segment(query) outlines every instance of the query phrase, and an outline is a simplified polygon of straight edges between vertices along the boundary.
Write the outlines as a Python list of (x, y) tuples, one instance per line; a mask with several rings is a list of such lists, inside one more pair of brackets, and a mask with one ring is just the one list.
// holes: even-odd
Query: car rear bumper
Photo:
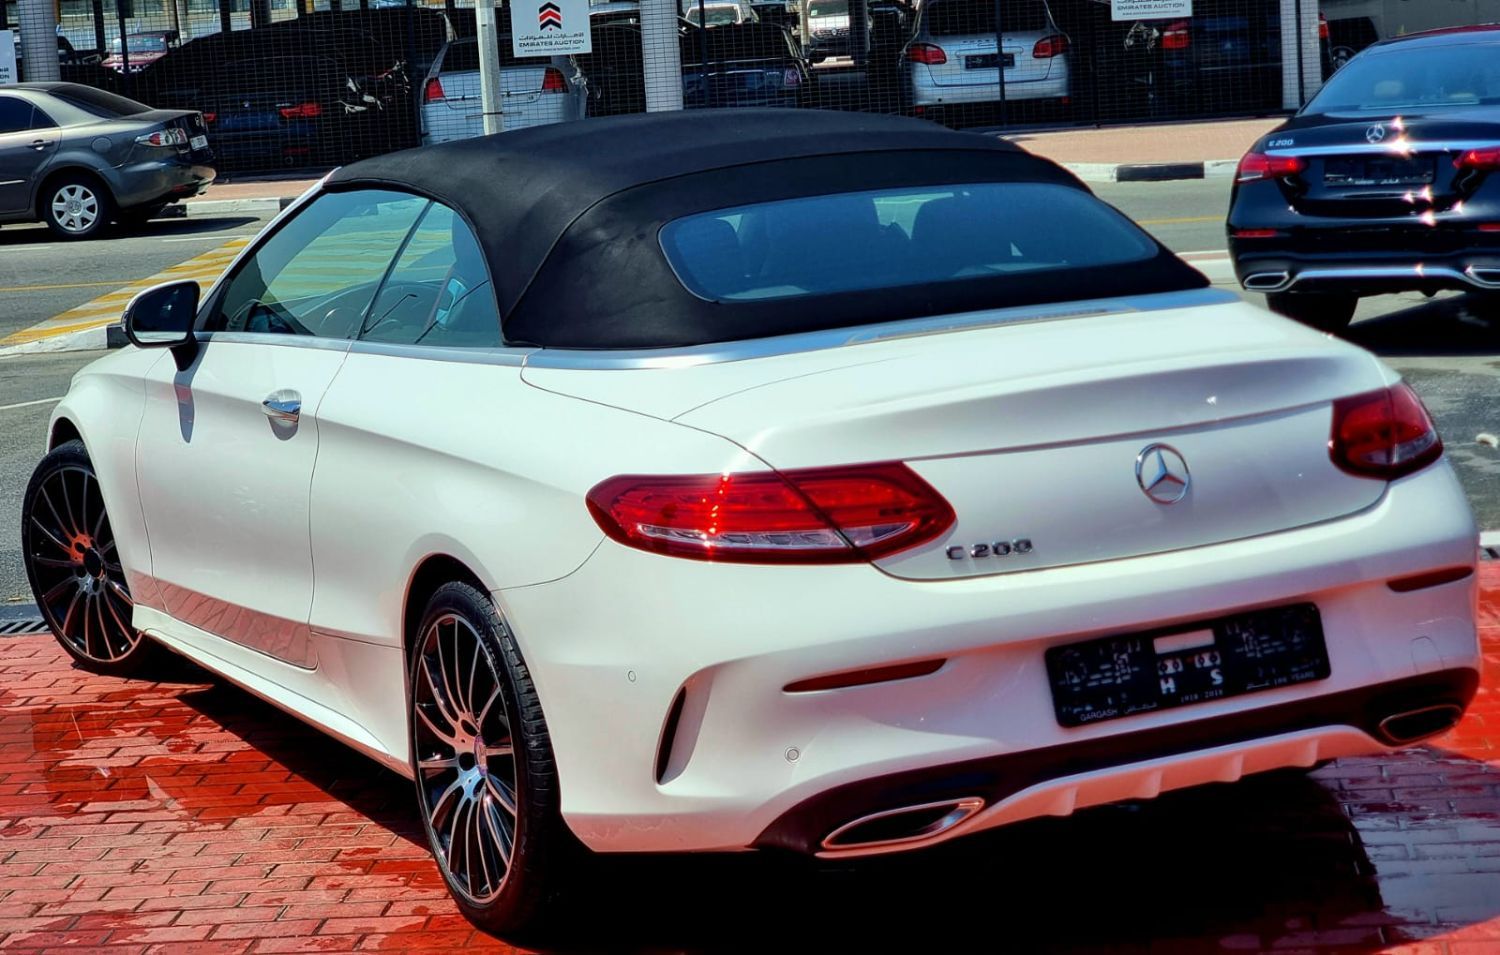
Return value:
[[(918, 106), (957, 105), (998, 102), (1000, 97), (1000, 82), (977, 82), (971, 85), (944, 85), (933, 82), (927, 67), (918, 64), (911, 70), (912, 92), (912, 104)], [(1069, 73), (1065, 57), (1057, 57), (1045, 78), (1020, 81), (1007, 80), (1005, 86), (1005, 99), (1016, 101), (1046, 99), (1060, 99), (1069, 96)]]
[(1394, 241), (1389, 252), (1342, 251), (1337, 233), (1330, 233), (1322, 250), (1314, 252), (1282, 247), (1276, 239), (1230, 239), (1229, 246), (1237, 278), (1247, 290), (1261, 292), (1305, 291), (1309, 292), (1328, 291), (1368, 294), (1407, 291), (1435, 291), (1449, 289), (1472, 291), (1500, 291), (1500, 235), (1493, 242), (1441, 253), (1423, 252), (1413, 248), (1402, 249), (1400, 240)]
[(117, 206), (125, 209), (187, 199), (202, 193), (213, 182), (216, 175), (215, 169), (206, 165), (171, 159), (167, 160), (151, 160), (128, 164), (114, 171), (111, 187)]
[[(1387, 581), (1476, 561), (1476, 530), (1450, 467), (1445, 462), (1390, 485), (1378, 504), (1346, 518), (1267, 536), (1152, 556), (935, 583), (898, 580), (867, 566), (791, 567), (719, 565), (646, 554), (606, 541), (582, 568), (559, 581), (496, 592), (538, 686), (559, 768), (564, 819), (585, 844), (598, 851), (726, 850), (772, 846), (817, 854), (832, 830), (868, 813), (948, 799), (977, 798), (979, 806), (958, 824), (917, 842), (836, 850), (856, 854), (924, 845), (994, 825), (1241, 775), (1389, 747), (1378, 722), (1403, 708), (1466, 705), (1478, 667), (1474, 577), (1407, 592), (1394, 592)], [(1044, 660), (1047, 647), (1304, 601), (1318, 605), (1332, 670), (1325, 680), (1066, 729), (1056, 721)], [(785, 692), (795, 680), (930, 659), (944, 662), (927, 676), (814, 692)]]

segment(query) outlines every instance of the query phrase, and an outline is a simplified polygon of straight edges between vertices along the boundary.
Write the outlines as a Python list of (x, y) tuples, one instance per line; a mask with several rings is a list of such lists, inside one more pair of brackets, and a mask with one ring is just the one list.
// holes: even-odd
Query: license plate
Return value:
[(194, 150), (199, 150), (207, 148), (208, 142), (206, 135), (198, 135), (190, 138), (190, 148)]
[(1063, 726), (1070, 727), (1324, 679), (1331, 673), (1317, 608), (1309, 603), (1221, 618), (1192, 627), (1105, 638), (1049, 648), (1045, 655), (1057, 721)]
[(1370, 157), (1330, 157), (1324, 161), (1324, 182), (1330, 186), (1399, 186), (1432, 184), (1435, 178), (1435, 160), (1431, 157), (1374, 156)]
[[(965, 57), (965, 69), (996, 69), (998, 54), (989, 54), (969, 55)], [(1015, 63), (1014, 53), (1007, 53), (1003, 55), (1004, 68), (1009, 69), (1014, 67)]]

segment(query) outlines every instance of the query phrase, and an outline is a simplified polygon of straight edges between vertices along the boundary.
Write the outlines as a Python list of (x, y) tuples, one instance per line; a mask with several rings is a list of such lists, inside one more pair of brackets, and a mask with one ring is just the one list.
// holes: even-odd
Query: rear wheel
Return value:
[(112, 200), (107, 191), (93, 178), (77, 174), (69, 174), (52, 181), (44, 191), (41, 200), (41, 212), (48, 227), (57, 236), (68, 239), (83, 239), (92, 237), (105, 227), (112, 217)]
[(23, 497), (22, 542), (26, 571), (38, 608), (63, 648), (87, 670), (114, 675), (132, 675), (150, 662), (159, 649), (132, 627), (133, 603), (123, 573), (117, 543), (106, 512), (98, 479), (81, 440), (64, 443), (47, 455), (34, 471)]
[(538, 928), (579, 861), (580, 850), (561, 819), (556, 769), (546, 725), (530, 675), (510, 631), (487, 596), (469, 584), (453, 582), (439, 588), (428, 603), (410, 657), (409, 701), (413, 768), (424, 829), (446, 884), (467, 919), (489, 932), (513, 937)]
[(1267, 294), (1267, 304), (1271, 310), (1299, 322), (1327, 332), (1338, 332), (1348, 327), (1357, 308), (1358, 297), (1352, 294), (1283, 292)]

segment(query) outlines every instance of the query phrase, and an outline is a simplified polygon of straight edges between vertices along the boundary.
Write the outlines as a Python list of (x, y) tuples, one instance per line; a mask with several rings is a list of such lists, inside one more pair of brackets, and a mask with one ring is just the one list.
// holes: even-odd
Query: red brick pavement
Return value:
[[(564, 948), (742, 948), (836, 951), (893, 947), (925, 950), (1256, 951), (1463, 953), (1500, 951), (1500, 564), (1483, 564), (1482, 622), (1487, 672), (1477, 703), (1461, 727), (1433, 744), (1387, 757), (1342, 760), (1314, 774), (1272, 776), (1017, 826), (922, 854), (830, 869), (752, 857), (602, 861), (553, 939)], [(421, 839), (408, 783), (183, 662), (160, 684), (99, 678), (71, 667), (49, 636), (0, 640), (0, 948), (16, 952), (261, 952), (385, 950), (514, 950), (471, 929), (449, 901)]]

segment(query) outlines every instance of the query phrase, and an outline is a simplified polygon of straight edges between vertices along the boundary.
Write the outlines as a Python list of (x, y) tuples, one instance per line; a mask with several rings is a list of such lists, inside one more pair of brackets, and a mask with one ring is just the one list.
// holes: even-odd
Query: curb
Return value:
[[(117, 322), (115, 325), (83, 329), (36, 340), (7, 346), (0, 346), (0, 360), (22, 355), (70, 351), (99, 350), (120, 346), (112, 343), (111, 328), (120, 328)], [(123, 330), (120, 335), (123, 341)]]
[(1064, 167), (1084, 182), (1152, 182), (1197, 179), (1214, 179), (1232, 176), (1238, 165), (1238, 160), (1226, 159), (1197, 162), (1165, 163), (1061, 163)]
[(245, 212), (255, 212), (280, 211), (295, 201), (296, 196), (281, 196), (232, 199), (211, 199), (189, 200), (181, 204), (184, 214), (191, 217), (195, 216), (218, 215)]

